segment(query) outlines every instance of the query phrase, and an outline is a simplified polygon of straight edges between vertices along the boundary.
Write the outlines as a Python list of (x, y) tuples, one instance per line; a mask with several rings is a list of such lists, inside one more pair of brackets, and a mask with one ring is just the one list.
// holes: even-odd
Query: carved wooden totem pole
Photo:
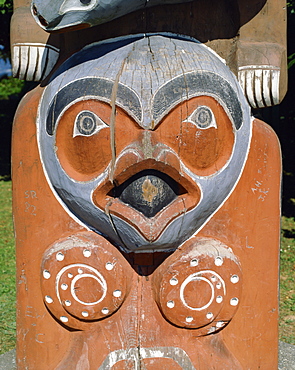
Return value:
[(205, 1), (157, 0), (55, 0), (16, 0), (12, 26), (12, 51), (14, 75), (23, 79), (41, 81), (22, 101), (15, 116), (13, 136), (13, 176), (18, 288), (17, 362), (19, 369), (221, 369), (277, 369), (278, 268), (280, 201), (280, 151), (276, 136), (266, 124), (251, 116), (251, 108), (278, 104), (286, 91), (285, 2), (281, 0), (258, 1), (242, 0)]

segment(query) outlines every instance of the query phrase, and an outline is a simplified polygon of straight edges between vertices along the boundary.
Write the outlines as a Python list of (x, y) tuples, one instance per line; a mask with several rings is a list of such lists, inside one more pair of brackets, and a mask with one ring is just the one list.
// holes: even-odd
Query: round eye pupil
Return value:
[(76, 122), (76, 126), (79, 132), (83, 135), (89, 135), (93, 134), (96, 128), (96, 120), (94, 114), (93, 114), (90, 112), (81, 112), (78, 116)]
[(81, 121), (82, 125), (84, 130), (89, 131), (91, 131), (91, 129), (93, 126), (93, 121), (91, 117), (84, 117)]
[(206, 127), (210, 126), (210, 125), (212, 121), (212, 113), (210, 109), (206, 107), (199, 107), (196, 112), (195, 116), (195, 120), (198, 125), (202, 128), (206, 128)]
[(80, 0), (80, 1), (83, 5), (87, 5), (92, 1), (90, 0)]

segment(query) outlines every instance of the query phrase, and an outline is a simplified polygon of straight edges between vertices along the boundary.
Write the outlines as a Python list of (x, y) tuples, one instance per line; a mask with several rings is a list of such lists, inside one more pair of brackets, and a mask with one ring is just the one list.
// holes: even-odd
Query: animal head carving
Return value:
[(33, 0), (31, 5), (32, 9), (32, 13), (37, 23), (45, 30), (51, 32), (51, 31), (90, 27), (96, 25), (102, 24), (132, 12), (141, 9), (161, 4), (171, 4), (188, 2), (192, 0), (152, 0), (148, 2), (144, 0), (130, 0), (126, 1), (118, 0), (57, 0), (53, 2), (46, 0)]
[(70, 58), (57, 71), (44, 91), (39, 107), (38, 125), (40, 153), (46, 174), (54, 192), (65, 208), (83, 224), (106, 237), (121, 248), (127, 250), (153, 250), (174, 249), (200, 229), (223, 203), (233, 190), (242, 172), (247, 156), (251, 134), (251, 124), (250, 111), (236, 79), (220, 58), (206, 47), (194, 41), (160, 36), (136, 36), (93, 44)]

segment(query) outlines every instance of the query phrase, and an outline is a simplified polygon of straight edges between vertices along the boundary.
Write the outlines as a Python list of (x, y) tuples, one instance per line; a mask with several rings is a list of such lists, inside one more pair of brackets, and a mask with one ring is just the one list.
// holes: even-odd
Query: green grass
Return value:
[[(12, 220), (11, 201), (11, 181), (0, 181), (0, 354), (5, 352), (15, 347), (15, 262), (14, 241)], [(280, 298), (280, 340), (288, 343), (295, 344), (295, 241), (295, 222), (294, 218), (282, 217), (281, 265)]]
[(16, 298), (15, 277), (15, 258), (14, 241), (11, 202), (11, 181), (0, 181), (0, 354), (5, 352), (15, 347), (15, 331), (16, 327), (15, 318), (15, 302)]
[(291, 344), (295, 344), (295, 222), (294, 218), (282, 217), (282, 228), (281, 251), (280, 257), (281, 261), (280, 270), (281, 268), (280, 279), (280, 339)]

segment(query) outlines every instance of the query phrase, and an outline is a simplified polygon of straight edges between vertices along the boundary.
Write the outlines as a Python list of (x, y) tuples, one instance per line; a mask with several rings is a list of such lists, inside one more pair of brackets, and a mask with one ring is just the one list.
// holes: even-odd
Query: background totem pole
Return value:
[(277, 369), (278, 263), (280, 216), (280, 153), (278, 141), (270, 127), (251, 116), (251, 109), (278, 104), (286, 92), (285, 2), (239, 0), (179, 2), (175, 1), (95, 0), (33, 1), (15, 0), (11, 34), (14, 75), (23, 79), (41, 81), (39, 85), (23, 99), (15, 116), (12, 153), (18, 289), (17, 363), (20, 369)]

